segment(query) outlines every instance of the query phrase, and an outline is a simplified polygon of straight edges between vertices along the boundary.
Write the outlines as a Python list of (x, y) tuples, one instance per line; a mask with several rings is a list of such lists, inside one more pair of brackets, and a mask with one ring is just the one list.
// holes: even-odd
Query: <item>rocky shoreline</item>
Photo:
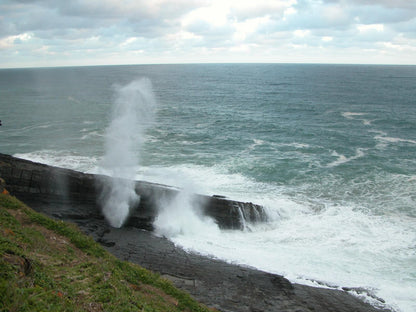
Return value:
[[(56, 218), (75, 223), (86, 233), (102, 244), (110, 252), (120, 259), (127, 260), (159, 273), (164, 277), (171, 280), (177, 287), (185, 290), (202, 303), (222, 311), (273, 311), (302, 312), (311, 311), (364, 312), (389, 311), (377, 309), (353, 296), (346, 291), (311, 287), (292, 283), (283, 277), (254, 269), (230, 264), (217, 260), (185, 252), (166, 239), (158, 237), (144, 227), (133, 226), (129, 223), (120, 229), (110, 227), (102, 216), (94, 198), (86, 196), (73, 196), (69, 191), (62, 195), (33, 187), (25, 188), (23, 184), (39, 175), (40, 167), (44, 172), (53, 172), (56, 168), (21, 160), (0, 153), (0, 175), (6, 182), (6, 188), (14, 195), (34, 209)], [(214, 206), (231, 216), (229, 202), (223, 202), (221, 206)], [(70, 175), (84, 175), (64, 169), (60, 173), (67, 174), (67, 182)], [(251, 206), (258, 212), (256, 205), (246, 202), (248, 209), (245, 214), (250, 215)], [(30, 179), (24, 179), (23, 175), (30, 176)], [(83, 185), (86, 189), (89, 185)]]

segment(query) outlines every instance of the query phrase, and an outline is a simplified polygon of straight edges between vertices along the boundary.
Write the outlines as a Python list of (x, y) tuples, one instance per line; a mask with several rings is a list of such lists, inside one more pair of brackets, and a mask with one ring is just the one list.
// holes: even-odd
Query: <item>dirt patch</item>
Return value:
[(155, 296), (162, 298), (164, 301), (169, 303), (175, 306), (178, 306), (179, 302), (174, 298), (173, 297), (168, 295), (159, 289), (153, 286), (146, 284), (141, 283), (139, 284), (129, 284), (130, 288), (135, 291), (139, 291), (146, 295), (150, 297), (157, 297)]

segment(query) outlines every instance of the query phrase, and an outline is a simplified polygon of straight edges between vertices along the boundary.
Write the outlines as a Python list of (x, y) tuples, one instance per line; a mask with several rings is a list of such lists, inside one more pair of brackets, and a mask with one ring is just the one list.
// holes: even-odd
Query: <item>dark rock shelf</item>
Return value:
[[(47, 201), (62, 201), (66, 203), (89, 203), (90, 213), (95, 214), (100, 213), (99, 200), (100, 196), (114, 179), (108, 176), (82, 173), (72, 170), (54, 167), (17, 158), (0, 153), (0, 175), (6, 181), (8, 190), (19, 197), (28, 196), (43, 198)], [(258, 205), (230, 200), (224, 197), (199, 195), (195, 194), (193, 200), (197, 201), (202, 210), (202, 213), (213, 218), (222, 229), (242, 229), (245, 221), (253, 223), (266, 221), (267, 217), (262, 207)], [(140, 201), (138, 207), (133, 207), (126, 225), (151, 230), (154, 219), (157, 214), (157, 202), (172, 200), (180, 190), (164, 185), (142, 181), (134, 181), (136, 194), (140, 196)]]
[[(77, 172), (72, 170), (53, 167), (16, 158), (8, 155), (0, 154), (0, 177), (6, 181), (6, 189), (34, 209), (55, 218), (75, 223), (86, 233), (90, 235), (118, 258), (139, 264), (148, 269), (158, 272), (164, 277), (171, 280), (176, 286), (187, 291), (198, 300), (221, 311), (233, 311), (237, 312), (258, 311), (304, 312), (309, 311), (330, 312), (365, 312), (388, 311), (377, 309), (351, 295), (345, 291), (310, 287), (301, 285), (293, 284), (283, 277), (254, 269), (230, 264), (217, 260), (185, 252), (166, 239), (155, 236), (151, 231), (156, 212), (156, 200), (160, 198), (173, 198), (178, 190), (167, 186), (141, 181), (136, 182), (135, 189), (141, 198), (139, 206), (135, 208), (127, 223), (120, 229), (110, 227), (102, 215), (97, 200), (100, 190), (102, 181), (112, 178)], [(215, 219), (221, 228), (240, 230), (244, 224), (242, 216), (251, 222), (265, 222), (267, 219), (262, 207), (251, 203), (243, 203), (230, 200), (217, 195), (212, 197), (197, 195), (197, 199), (202, 202), (204, 212)]]

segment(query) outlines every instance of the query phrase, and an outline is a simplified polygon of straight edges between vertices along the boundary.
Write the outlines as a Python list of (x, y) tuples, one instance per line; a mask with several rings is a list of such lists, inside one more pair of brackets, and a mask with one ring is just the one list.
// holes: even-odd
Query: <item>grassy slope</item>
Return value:
[(189, 295), (175, 288), (171, 283), (136, 265), (116, 259), (90, 238), (81, 233), (74, 225), (60, 221), (56, 221), (34, 211), (12, 196), (0, 193), (0, 311), (211, 311), (192, 299)]

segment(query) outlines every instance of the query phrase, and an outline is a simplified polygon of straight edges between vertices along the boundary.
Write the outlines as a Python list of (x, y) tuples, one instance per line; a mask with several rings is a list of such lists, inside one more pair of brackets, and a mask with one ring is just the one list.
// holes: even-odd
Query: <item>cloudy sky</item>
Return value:
[(367, 63), (390, 64), (416, 64), (416, 0), (210, 0), (0, 0), (0, 68), (9, 67), (63, 66), (78, 65), (170, 63), (241, 62), (316, 63)]

